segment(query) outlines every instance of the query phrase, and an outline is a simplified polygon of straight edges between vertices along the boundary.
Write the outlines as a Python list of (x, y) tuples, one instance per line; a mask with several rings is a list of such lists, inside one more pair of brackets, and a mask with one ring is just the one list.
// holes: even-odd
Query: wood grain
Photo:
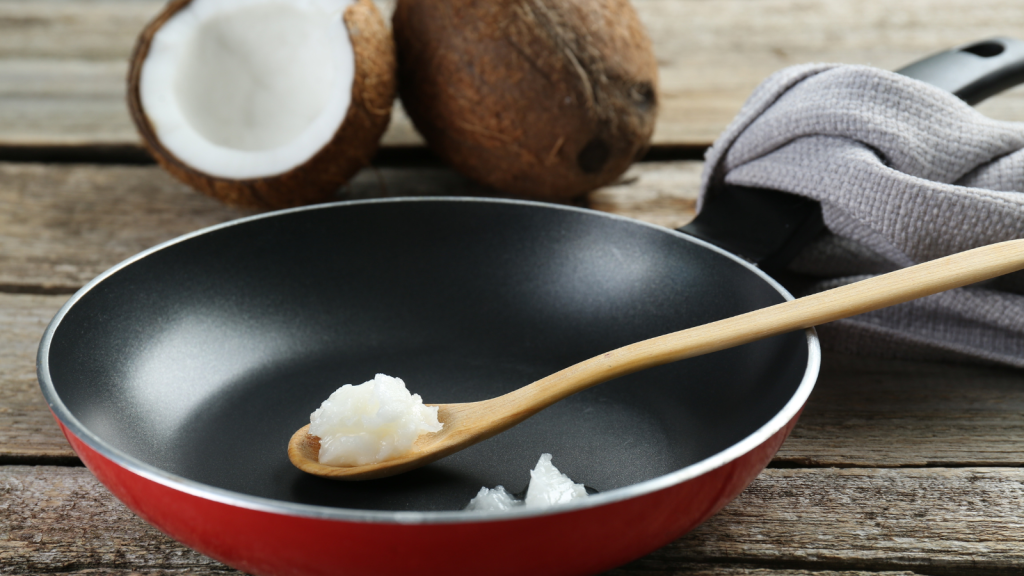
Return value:
[[(1024, 372), (1007, 368), (870, 359), (825, 353), (821, 376), (793, 433), (773, 460), (773, 466), (906, 467), (945, 466), (1024, 466)], [(67, 297), (0, 293), (0, 461), (64, 461), (75, 457), (48, 411), (35, 378), (35, 351), (45, 326)]]
[(51, 415), (39, 389), (35, 371), (35, 357), (38, 344), (46, 325), (67, 298), (63, 296), (13, 295), (0, 293), (0, 461), (55, 461), (75, 459), (75, 454), (62, 435)]
[[(651, 35), (661, 67), (662, 115), (654, 136), (655, 144), (695, 144), (713, 141), (757, 85), (770, 74), (786, 66), (809, 62), (833, 62), (870, 65), (892, 71), (940, 50), (998, 35), (1024, 36), (1024, 11), (1017, 2), (964, 2), (956, 0), (905, 0), (898, 2), (865, 2), (854, 0), (719, 0), (713, 1), (641, 0), (634, 2)], [(1024, 89), (1016, 89), (983, 103), (978, 109), (994, 118), (1020, 120), (1024, 111)]]
[(901, 467), (954, 466), (1024, 466), (1024, 371), (1008, 368), (870, 359), (832, 353), (825, 353), (819, 380), (797, 425), (772, 462), (776, 466)]
[[(730, 506), (692, 534), (611, 574), (618, 576), (816, 576), (1005, 575), (1021, 573), (1024, 469), (1024, 371), (994, 367), (868, 359), (825, 353), (821, 377), (794, 432), (764, 474)], [(10, 464), (69, 464), (76, 460), (43, 402), (35, 377), (35, 350), (44, 327), (70, 292), (127, 256), (186, 232), (245, 215), (188, 190), (154, 167), (0, 164), (0, 573), (214, 575), (240, 574), (171, 541), (127, 511), (83, 468)], [(653, 38), (661, 70), (662, 114), (655, 135), (656, 147), (703, 147), (715, 139), (759, 81), (784, 66), (811, 61), (863, 63), (894, 69), (944, 47), (996, 35), (1024, 36), (1024, 10), (1018, 0), (908, 0), (896, 3), (822, 0), (634, 0)], [(138, 140), (123, 103), (127, 57), (139, 29), (163, 4), (162, 0), (0, 0), (0, 154), (28, 159), (41, 150), (115, 149), (108, 157), (139, 158)], [(636, 164), (618, 183), (590, 194), (588, 206), (675, 228), (692, 219), (701, 162)], [(339, 199), (410, 195), (496, 195), (449, 170), (432, 166), (366, 169), (338, 194)], [(984, 102), (978, 109), (994, 118), (1024, 121), (1024, 87)], [(383, 144), (393, 150), (423, 144), (399, 106)], [(394, 3), (379, 2), (386, 14)]]
[(696, 203), (699, 193), (703, 161), (675, 161), (671, 162), (647, 162), (637, 163), (630, 167), (617, 182), (589, 193), (587, 197), (587, 206), (593, 209), (613, 213), (670, 228), (678, 228), (690, 222), (696, 214)]
[[(108, 268), (149, 247), (191, 231), (252, 213), (228, 208), (187, 188), (156, 167), (0, 163), (0, 290), (71, 293)], [(677, 228), (693, 217), (701, 162), (640, 163), (631, 168), (620, 183), (591, 193), (592, 207)], [(455, 195), (497, 196), (497, 192), (485, 188), (448, 169), (433, 167), (371, 168), (362, 171), (336, 195), (337, 200), (398, 196)]]
[(5, 574), (30, 573), (76, 570), (87, 568), (106, 570), (136, 570), (140, 568), (179, 570), (226, 568), (216, 562), (172, 541), (157, 530), (136, 517), (118, 501), (84, 468), (6, 466), (0, 468), (0, 559)]
[[(863, 3), (858, 0), (634, 0), (635, 5), (654, 42), (661, 73), (661, 115), (653, 138), (656, 146), (706, 146), (720, 133), (755, 87), (771, 73), (791, 64), (820, 61), (868, 64), (893, 70), (941, 49), (997, 35), (1024, 35), (1024, 12), (1016, 0), (909, 0), (897, 3)], [(137, 34), (161, 6), (160, 0), (95, 0), (88, 2), (61, 0), (0, 0), (0, 146), (137, 146), (138, 139), (124, 105), (126, 61)], [(980, 106), (981, 111), (999, 119), (1024, 120), (1024, 87), (996, 97)], [(418, 146), (422, 141), (399, 106), (383, 142), (385, 146)], [(393, 1), (377, 3), (387, 16), (392, 12)]]
[[(825, 358), (822, 377), (796, 429), (775, 460), (780, 465), (831, 466), (1024, 465), (1020, 447), (1024, 441), (1024, 373), (1008, 369), (856, 359), (831, 354)], [(155, 167), (50, 166), (0, 163), (0, 291), (60, 291), (68, 294), (110, 266), (135, 253), (185, 232), (244, 215), (186, 189)], [(73, 455), (51, 419), (35, 386), (34, 355), (43, 328), (67, 297), (7, 293), (0, 296), (0, 458), (68, 458)], [(592, 193), (592, 206), (669, 225), (679, 225), (689, 218), (700, 170), (699, 162), (643, 163), (633, 167), (620, 184)], [(490, 193), (448, 169), (428, 168), (365, 169), (339, 196), (349, 198), (408, 195)]]
[[(893, 572), (889, 571), (878, 572), (874, 571), (869, 572), (860, 570), (852, 571), (781, 569), (729, 565), (716, 563), (712, 565), (696, 566), (688, 564), (658, 571), (643, 570), (637, 571), (626, 568), (616, 569), (606, 573), (610, 576), (625, 576), (633, 574), (652, 576), (664, 575), (683, 576), (920, 576), (915, 573), (906, 571)], [(172, 569), (148, 569), (144, 568), (126, 569), (99, 569), (87, 568), (70, 572), (49, 572), (47, 576), (86, 576), (91, 575), (114, 576), (205, 576), (238, 575), (243, 574), (219, 563), (208, 566)]]
[(1024, 546), (1019, 542), (1024, 522), (1019, 503), (1024, 494), (1024, 469), (969, 469), (881, 470), (768, 470), (720, 514), (684, 538), (635, 563), (632, 567), (655, 570), (672, 565), (718, 558), (736, 562), (771, 561), (809, 570), (821, 564), (837, 570), (848, 567), (864, 570), (908, 570), (932, 576), (986, 574), (1017, 574), (1024, 560)]
[(103, 167), (0, 163), (0, 287), (8, 291), (29, 290), (70, 293), (106, 269), (142, 250), (190, 231), (239, 217), (242, 213), (196, 193), (154, 167)]
[[(979, 468), (951, 470), (767, 470), (731, 505), (689, 535), (644, 558), (619, 569), (612, 574), (713, 574), (775, 576), (779, 574), (829, 576), (909, 571), (933, 575), (1012, 574), (1024, 559), (1019, 539), (1024, 524), (1018, 503), (1024, 495), (1024, 470)], [(196, 570), (202, 573), (218, 572), (222, 566), (173, 542), (131, 514), (83, 468), (0, 466), (0, 561), (8, 574), (94, 570)]]
[[(220, 564), (214, 564), (209, 566), (167, 569), (161, 568), (156, 569), (136, 568), (112, 569), (101, 569), (85, 568), (71, 571), (49, 572), (46, 576), (172, 576), (209, 576), (232, 575), (241, 575), (242, 573)], [(836, 576), (845, 576), (844, 573)]]
[(649, 562), (641, 561), (607, 572), (606, 576), (655, 576), (660, 574), (678, 576), (919, 576), (916, 572), (900, 571), (824, 570), (782, 569), (751, 566), (740, 566), (717, 562), (709, 565), (701, 565), (697, 563), (675, 563), (659, 568), (649, 568), (656, 563), (653, 559)]

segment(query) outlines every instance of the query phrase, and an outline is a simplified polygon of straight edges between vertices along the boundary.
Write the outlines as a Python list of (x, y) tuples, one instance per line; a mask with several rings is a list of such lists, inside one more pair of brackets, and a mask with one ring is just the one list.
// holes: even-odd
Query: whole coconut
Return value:
[(646, 151), (657, 115), (657, 63), (648, 37), (629, 0), (399, 0), (392, 22), (397, 47), (400, 97), (406, 110), (435, 153), (466, 176), (513, 195), (548, 200), (568, 200), (614, 180)]

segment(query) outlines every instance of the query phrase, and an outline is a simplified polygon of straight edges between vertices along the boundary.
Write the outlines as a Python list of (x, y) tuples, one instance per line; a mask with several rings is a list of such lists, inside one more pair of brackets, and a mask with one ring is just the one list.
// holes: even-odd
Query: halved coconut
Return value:
[(128, 106), (145, 144), (160, 165), (182, 181), (231, 205), (265, 208), (282, 208), (327, 200), (359, 169), (369, 163), (387, 126), (395, 93), (395, 57), (393, 40), (385, 22), (370, 0), (175, 0), (141, 33), (133, 55), (128, 80)]
[(569, 200), (616, 179), (647, 149), (657, 115), (658, 66), (649, 38), (629, 0), (399, 0), (392, 20), (399, 59), (399, 89), (404, 107), (433, 150), (456, 169), (475, 180), (514, 195), (549, 200)]

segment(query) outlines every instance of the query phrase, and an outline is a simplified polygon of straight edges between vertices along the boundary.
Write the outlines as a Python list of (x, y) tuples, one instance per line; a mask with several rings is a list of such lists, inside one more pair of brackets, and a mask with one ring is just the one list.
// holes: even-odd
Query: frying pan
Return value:
[[(73, 296), (50, 323), (39, 348), (38, 370), (41, 387), (61, 428), (82, 460), (104, 484), (139, 516), (194, 549), (253, 574), (586, 574), (605, 570), (652, 551), (689, 531), (727, 504), (765, 467), (792, 428), (815, 382), (821, 356), (814, 331), (796, 332), (631, 375), (576, 394), (491, 440), (405, 475), (367, 482), (334, 482), (301, 473), (287, 461), (287, 439), (333, 389), (383, 372), (401, 377), (428, 402), (468, 402), (503, 394), (573, 363), (635, 341), (772, 305), (791, 297), (781, 285), (748, 261), (691, 235), (578, 208), (519, 201), (457, 198), (422, 198), (346, 202), (265, 214), (202, 230), (150, 249), (102, 274)], [(591, 497), (556, 508), (489, 513), (462, 510), (482, 485), (524, 491), (534, 462), (546, 451), (562, 471), (588, 487)]]

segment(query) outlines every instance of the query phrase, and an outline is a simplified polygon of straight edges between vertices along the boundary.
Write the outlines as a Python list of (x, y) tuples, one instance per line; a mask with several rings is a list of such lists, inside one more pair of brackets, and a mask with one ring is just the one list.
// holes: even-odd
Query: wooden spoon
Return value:
[(438, 418), (444, 427), (440, 432), (420, 435), (409, 453), (384, 462), (348, 467), (325, 466), (318, 462), (320, 439), (308, 434), (308, 425), (297, 431), (289, 441), (288, 454), (293, 464), (307, 473), (338, 480), (364, 480), (394, 475), (422, 466), (479, 442), (510, 428), (557, 401), (600, 383), (644, 369), (740, 345), (765, 338), (845, 318), (1024, 269), (1024, 238), (974, 249), (734, 317), (631, 344), (584, 361), (500, 397), (478, 402), (439, 405)]

